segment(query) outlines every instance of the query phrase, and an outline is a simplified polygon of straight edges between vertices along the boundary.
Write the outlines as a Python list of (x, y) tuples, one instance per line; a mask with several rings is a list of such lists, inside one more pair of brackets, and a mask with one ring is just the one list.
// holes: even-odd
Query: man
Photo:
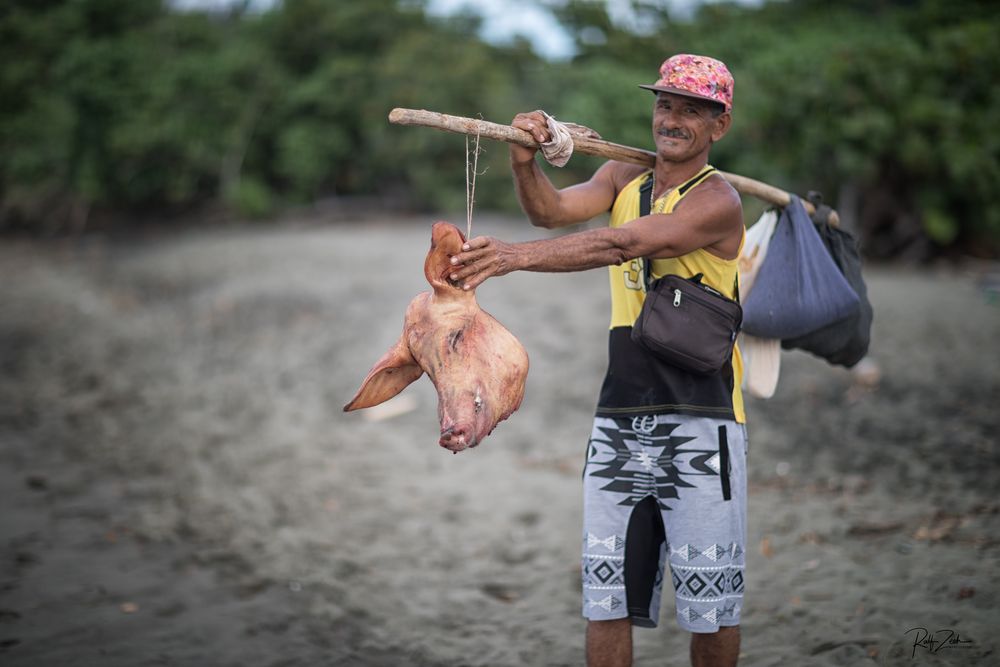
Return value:
[[(510, 155), (517, 196), (534, 225), (553, 229), (580, 222), (610, 210), (610, 226), (551, 239), (511, 244), (491, 238), (472, 238), (454, 258), (452, 280), (470, 290), (489, 278), (517, 270), (559, 272), (609, 266), (612, 298), (609, 363), (597, 407), (584, 476), (583, 587), (589, 665), (627, 665), (632, 663), (632, 625), (656, 627), (663, 579), (668, 575), (674, 584), (678, 624), (692, 633), (690, 657), (694, 667), (737, 664), (746, 531), (745, 500), (746, 431), (740, 384), (742, 365), (738, 349), (721, 371), (711, 375), (695, 375), (652, 356), (631, 341), (630, 331), (644, 299), (643, 258), (651, 258), (652, 274), (703, 275), (702, 281), (731, 298), (737, 297), (737, 259), (745, 236), (739, 194), (707, 164), (711, 146), (725, 135), (731, 124), (733, 78), (724, 64), (711, 58), (682, 54), (664, 61), (656, 84), (640, 86), (655, 93), (652, 123), (656, 152), (650, 193), (643, 189), (649, 170), (609, 160), (586, 182), (557, 191), (535, 161), (535, 150), (512, 145)], [(535, 112), (516, 115), (513, 125), (531, 133), (540, 144), (551, 138), (543, 113)], [(650, 215), (640, 216), (640, 198), (649, 196)]]

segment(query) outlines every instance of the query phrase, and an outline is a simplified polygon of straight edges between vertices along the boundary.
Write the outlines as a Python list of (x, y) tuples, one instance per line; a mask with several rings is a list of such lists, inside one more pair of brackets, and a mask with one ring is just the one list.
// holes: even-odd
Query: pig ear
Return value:
[(371, 369), (354, 398), (343, 408), (345, 412), (377, 405), (393, 397), (422, 375), (423, 371), (415, 362), (402, 337)]
[(432, 240), (431, 247), (425, 260), (424, 270), (426, 279), (438, 294), (456, 290), (456, 286), (449, 283), (447, 277), (453, 269), (450, 261), (451, 256), (460, 252), (465, 241), (465, 237), (459, 229), (449, 223), (439, 221), (435, 223), (432, 229)]

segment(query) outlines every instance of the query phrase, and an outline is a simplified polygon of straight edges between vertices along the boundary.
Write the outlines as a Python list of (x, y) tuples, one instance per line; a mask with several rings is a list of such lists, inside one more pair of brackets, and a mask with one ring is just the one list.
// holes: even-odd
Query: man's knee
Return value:
[(587, 622), (587, 633), (588, 639), (593, 639), (602, 643), (615, 644), (626, 644), (631, 645), (632, 629), (631, 618), (627, 618), (597, 621), (591, 620)]
[(692, 667), (735, 667), (739, 655), (740, 635), (739, 626), (724, 626), (714, 633), (692, 633), (690, 653)]
[(615, 667), (631, 665), (632, 659), (632, 643), (631, 622), (629, 618), (600, 621), (587, 621), (586, 642), (587, 666), (592, 667)]

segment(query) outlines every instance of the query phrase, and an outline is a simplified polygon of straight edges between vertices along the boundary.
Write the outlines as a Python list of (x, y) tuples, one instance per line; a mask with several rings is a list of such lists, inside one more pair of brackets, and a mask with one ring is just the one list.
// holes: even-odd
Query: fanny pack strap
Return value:
[[(654, 184), (653, 172), (649, 171), (639, 190), (639, 201), (640, 217), (645, 217), (651, 213), (651, 196)], [(717, 171), (714, 167), (710, 167), (707, 171), (701, 172), (677, 188), (682, 194)], [(652, 280), (651, 263), (649, 257), (643, 257), (643, 279), (644, 291), (648, 291)], [(733, 288), (736, 302), (740, 303), (738, 276), (738, 271), (734, 279)], [(702, 274), (698, 274), (699, 282)]]
[[(647, 175), (639, 190), (639, 201), (640, 217), (644, 217), (649, 215), (651, 210), (651, 196), (654, 184), (653, 172), (651, 170)], [(643, 281), (644, 291), (648, 291), (651, 281), (651, 264), (649, 258), (643, 257)]]

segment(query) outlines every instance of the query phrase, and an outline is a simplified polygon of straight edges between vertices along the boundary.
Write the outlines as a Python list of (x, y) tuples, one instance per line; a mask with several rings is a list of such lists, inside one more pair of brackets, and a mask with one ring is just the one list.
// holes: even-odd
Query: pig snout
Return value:
[(473, 429), (468, 425), (454, 425), (446, 429), (442, 430), (439, 444), (445, 448), (456, 453), (470, 447), (474, 447), (477, 443)]
[(439, 443), (442, 447), (454, 452), (477, 446), (489, 433), (492, 429), (493, 424), (489, 423), (488, 410), (486, 410), (485, 401), (480, 392), (475, 392), (445, 400), (441, 414), (441, 432)]

